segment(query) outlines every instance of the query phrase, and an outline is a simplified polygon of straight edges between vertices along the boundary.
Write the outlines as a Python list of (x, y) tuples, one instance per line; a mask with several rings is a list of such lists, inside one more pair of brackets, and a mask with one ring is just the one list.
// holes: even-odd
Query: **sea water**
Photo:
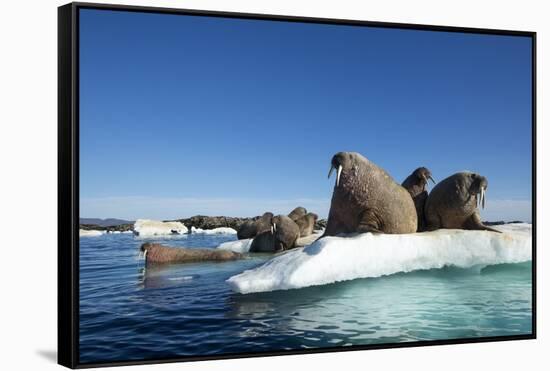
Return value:
[(357, 345), (528, 334), (532, 331), (532, 310), (531, 262), (472, 267), (465, 269), (450, 267), (395, 274), (290, 290), (245, 294), (234, 293), (226, 280), (244, 271), (260, 266), (273, 256), (266, 254), (250, 254), (243, 260), (229, 262), (184, 264), (145, 268), (143, 260), (138, 259), (139, 246), (145, 242), (159, 242), (170, 246), (215, 248), (224, 242), (235, 240), (236, 235), (216, 235), (192, 234), (173, 237), (138, 238), (130, 234), (106, 234), (101, 236), (80, 238), (80, 363), (153, 359), (183, 356), (199, 356)]

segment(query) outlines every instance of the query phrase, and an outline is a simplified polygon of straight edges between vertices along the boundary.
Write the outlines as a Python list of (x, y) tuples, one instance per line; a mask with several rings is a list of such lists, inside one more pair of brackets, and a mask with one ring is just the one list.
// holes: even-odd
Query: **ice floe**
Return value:
[(95, 230), (88, 230), (80, 229), (79, 232), (79, 237), (95, 237), (103, 235), (104, 233), (103, 231)]
[(195, 228), (193, 225), (190, 230), (190, 233), (211, 234), (237, 234), (237, 231), (231, 228), (226, 227), (222, 227), (211, 229), (207, 229)]
[(504, 233), (481, 231), (447, 230), (411, 234), (395, 235), (386, 234), (374, 235), (369, 233), (346, 237), (327, 237), (305, 247), (291, 250), (270, 260), (258, 267), (230, 277), (227, 281), (233, 290), (240, 293), (248, 293), (290, 289), (327, 284), (360, 278), (377, 277), (397, 273), (454, 266), (464, 268), (505, 263), (517, 263), (531, 260), (532, 240), (532, 225), (523, 223), (494, 226)]
[(229, 241), (221, 244), (216, 248), (220, 249), (229, 250), (235, 252), (241, 253), (245, 253), (249, 252), (250, 247), (252, 243), (253, 239), (240, 239), (242, 240), (233, 241)]
[(137, 219), (134, 225), (134, 233), (139, 236), (142, 237), (165, 235), (184, 234), (188, 232), (187, 228), (183, 223), (179, 222), (166, 222), (144, 219)]

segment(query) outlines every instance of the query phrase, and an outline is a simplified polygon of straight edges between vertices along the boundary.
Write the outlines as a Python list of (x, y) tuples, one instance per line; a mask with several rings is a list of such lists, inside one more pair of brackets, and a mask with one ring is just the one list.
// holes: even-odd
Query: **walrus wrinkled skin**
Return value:
[(288, 217), (294, 221), (295, 221), (304, 216), (307, 214), (307, 210), (303, 207), (297, 207), (291, 211), (292, 212), (288, 214)]
[(500, 232), (482, 224), (480, 216), (478, 206), (485, 207), (485, 194), (488, 184), (487, 178), (472, 172), (459, 172), (439, 182), (432, 190), (427, 198), (425, 208), (426, 230), (434, 230), (442, 228), (450, 229), (484, 230), (496, 232)]
[(300, 235), (300, 230), (298, 226), (290, 217), (283, 215), (278, 215), (272, 219), (273, 223), (272, 227), (274, 236), (275, 251), (279, 251), (291, 249), (296, 247), (296, 241)]
[(402, 185), (410, 194), (414, 202), (417, 215), (417, 231), (425, 231), (425, 222), (424, 209), (426, 200), (428, 196), (427, 187), (428, 179), (435, 183), (431, 175), (430, 170), (425, 167), (419, 167), (403, 181)]
[(146, 264), (156, 264), (179, 263), (202, 262), (210, 261), (214, 262), (218, 262), (236, 260), (243, 258), (242, 254), (227, 250), (217, 249), (200, 249), (178, 248), (165, 246), (157, 243), (144, 243), (140, 249), (142, 253), (144, 253)]
[(332, 157), (329, 177), (335, 169), (337, 176), (332, 198), (326, 229), (323, 237), (337, 235), (341, 233), (363, 233), (367, 232), (395, 234), (414, 233), (417, 228), (417, 217), (414, 203), (409, 193), (400, 185), (396, 183), (388, 173), (358, 153), (352, 152), (340, 152)]
[(237, 236), (238, 240), (243, 239), (253, 238), (257, 235), (267, 230), (270, 230), (272, 223), (273, 213), (269, 212), (266, 212), (258, 219), (254, 221), (247, 221), (241, 226), (237, 232)]
[(255, 236), (250, 247), (249, 252), (255, 253), (259, 252), (268, 253), (277, 252), (281, 250), (276, 250), (275, 243), (275, 238), (274, 233), (270, 230), (261, 233)]
[(318, 215), (314, 213), (308, 213), (295, 221), (295, 222), (298, 226), (300, 231), (300, 236), (298, 237), (306, 237), (312, 234), (314, 230), (318, 217)]

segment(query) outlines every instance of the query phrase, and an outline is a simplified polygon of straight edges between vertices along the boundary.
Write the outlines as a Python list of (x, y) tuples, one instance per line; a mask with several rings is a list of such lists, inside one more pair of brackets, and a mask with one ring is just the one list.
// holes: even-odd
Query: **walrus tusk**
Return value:
[(147, 261), (146, 258), (148, 250), (145, 250), (143, 253), (143, 258), (145, 261), (146, 262)]
[(337, 177), (336, 184), (337, 188), (339, 185), (339, 180), (341, 175), (342, 169), (342, 165), (339, 165), (337, 172)]
[(332, 173), (334, 169), (334, 168), (331, 164), (330, 170), (329, 168), (328, 178), (330, 178)]
[(274, 223), (272, 223), (271, 228), (271, 233), (272, 235), (275, 231), (276, 233), (276, 224)]
[(485, 188), (482, 188), (481, 191), (481, 203), (483, 209), (485, 206)]

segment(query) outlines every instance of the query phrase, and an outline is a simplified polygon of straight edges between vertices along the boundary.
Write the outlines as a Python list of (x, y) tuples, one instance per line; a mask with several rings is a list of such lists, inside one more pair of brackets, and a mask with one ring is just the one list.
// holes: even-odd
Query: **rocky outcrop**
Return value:
[(237, 217), (213, 216), (208, 216), (198, 215), (188, 218), (178, 219), (174, 221), (181, 222), (189, 228), (193, 227), (206, 230), (207, 229), (211, 229), (225, 227), (231, 228), (237, 231), (241, 225), (247, 221), (252, 220), (256, 220), (260, 217), (245, 218)]

